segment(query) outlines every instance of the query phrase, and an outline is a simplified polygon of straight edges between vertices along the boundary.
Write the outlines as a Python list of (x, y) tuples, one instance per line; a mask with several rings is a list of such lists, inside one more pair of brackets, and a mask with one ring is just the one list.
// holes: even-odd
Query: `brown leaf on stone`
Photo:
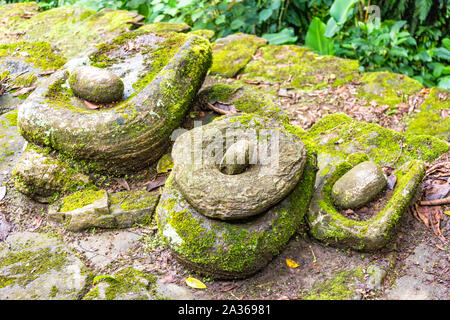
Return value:
[(29, 87), (23, 88), (13, 93), (12, 96), (16, 97), (17, 96), (26, 94), (36, 89), (36, 86), (31, 86), (33, 87)]
[(220, 114), (226, 115), (229, 114), (236, 113), (237, 111), (234, 105), (232, 104), (219, 101), (214, 101), (216, 102), (208, 102), (207, 104), (208, 108)]
[(0, 214), (0, 241), (5, 241), (11, 230), (12, 229), (10, 224), (7, 221), (3, 213), (1, 211)]
[(442, 208), (439, 206), (420, 206), (415, 203), (415, 207), (418, 219), (424, 223), (426, 227), (431, 229), (438, 238), (446, 244), (447, 242), (446, 238), (442, 234), (440, 230), (440, 223), (444, 216)]
[(84, 103), (86, 107), (93, 110), (96, 109), (100, 108), (101, 106), (94, 104), (85, 100)]
[(162, 175), (164, 176), (159, 176), (154, 180), (147, 183), (146, 191), (151, 191), (161, 186), (165, 185), (165, 183), (167, 179), (168, 176), (166, 175)]

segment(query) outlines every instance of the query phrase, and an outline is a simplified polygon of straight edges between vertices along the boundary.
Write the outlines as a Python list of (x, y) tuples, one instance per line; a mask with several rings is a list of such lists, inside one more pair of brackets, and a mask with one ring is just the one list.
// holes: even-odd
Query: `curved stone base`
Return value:
[(199, 213), (190, 205), (177, 188), (171, 175), (168, 180), (160, 201), (156, 210), (156, 217), (161, 236), (179, 260), (190, 268), (208, 276), (221, 279), (230, 279), (247, 277), (255, 273), (269, 263), (283, 248), (302, 223), (312, 194), (316, 170), (312, 161), (308, 160), (301, 181), (287, 198), (264, 213), (250, 219), (231, 222), (226, 222), (209, 218)]
[(397, 180), (393, 195), (383, 208), (369, 220), (359, 221), (346, 218), (338, 213), (333, 204), (331, 189), (335, 182), (344, 174), (353, 167), (351, 163), (341, 159), (334, 159), (329, 158), (318, 174), (319, 178), (316, 184), (316, 189), (310, 205), (310, 209), (307, 215), (311, 235), (320, 240), (339, 247), (344, 247), (362, 251), (371, 251), (379, 249), (385, 246), (391, 238), (399, 221), (411, 200), (412, 200), (425, 173), (426, 168), (424, 162), (417, 160), (410, 161), (402, 165), (395, 173)]

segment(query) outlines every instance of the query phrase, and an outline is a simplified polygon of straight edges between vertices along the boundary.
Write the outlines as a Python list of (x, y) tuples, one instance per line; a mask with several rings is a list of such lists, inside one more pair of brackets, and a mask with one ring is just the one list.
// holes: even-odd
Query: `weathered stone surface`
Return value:
[(147, 24), (140, 27), (139, 30), (141, 32), (164, 33), (167, 32), (186, 32), (190, 30), (191, 28), (190, 26), (184, 23), (180, 23), (160, 22), (156, 22), (148, 24)]
[(198, 212), (180, 192), (172, 174), (166, 182), (166, 185), (156, 210), (156, 217), (159, 230), (162, 238), (180, 261), (190, 268), (208, 276), (224, 279), (240, 278), (250, 276), (265, 266), (272, 258), (278, 254), (303, 222), (303, 217), (307, 209), (312, 194), (315, 177), (315, 169), (312, 159), (309, 159), (299, 183), (292, 192), (280, 203), (272, 207), (266, 212), (250, 219), (231, 222), (209, 218)]
[[(281, 124), (275, 121), (270, 121), (250, 115), (233, 115), (213, 122), (204, 126), (195, 128), (178, 137), (172, 149), (174, 179), (183, 195), (196, 210), (209, 217), (226, 220), (246, 218), (263, 212), (283, 199), (291, 192), (300, 179), (306, 159), (306, 150), (301, 140), (295, 136), (283, 131)], [(251, 165), (243, 173), (234, 175), (225, 175), (220, 171), (219, 166), (224, 150), (225, 144), (229, 145), (242, 138), (247, 138), (253, 147), (250, 158)]]
[(48, 42), (40, 41), (31, 43), (21, 42), (5, 45), (0, 45), (0, 82), (3, 89), (0, 89), (3, 93), (0, 96), (0, 111), (4, 112), (15, 109), (25, 99), (29, 96), (29, 92), (21, 94), (19, 90), (23, 88), (32, 88), (36, 86), (48, 77), (48, 73), (61, 67), (66, 61), (61, 55), (57, 54)]
[(225, 154), (220, 163), (220, 170), (222, 173), (230, 175), (239, 174), (245, 171), (245, 170), (250, 164), (250, 154), (253, 147), (251, 146), (249, 141), (245, 139), (238, 141), (230, 146), (225, 152)]
[(137, 223), (149, 223), (159, 198), (159, 193), (150, 193), (144, 190), (119, 192), (114, 194), (108, 194), (103, 190), (96, 191), (90, 190), (85, 190), (73, 194), (65, 198), (52, 206), (49, 210), (49, 219), (65, 224), (68, 230), (75, 231), (81, 231), (92, 227), (105, 228), (127, 228), (132, 226)]
[(309, 48), (293, 45), (268, 45), (261, 48), (254, 54), (255, 58), (248, 62), (243, 70), (241, 79), (274, 83), (279, 83), (285, 87), (310, 90), (314, 88), (319, 89), (323, 88), (329, 85), (338, 86), (359, 78), (359, 64), (357, 60), (344, 59), (332, 56), (320, 56), (308, 49)]
[[(119, 35), (132, 29), (134, 25), (130, 22), (138, 22), (142, 17), (135, 13), (122, 10), (117, 10), (103, 9), (96, 13), (93, 11), (72, 6), (66, 6), (45, 11), (37, 12), (37, 10), (31, 10), (21, 16), (28, 16), (28, 19), (25, 18), (17, 19), (15, 15), (13, 16), (15, 20), (13, 24), (9, 23), (6, 28), (0, 28), (0, 44), (4, 44), (21, 41), (31, 42), (44, 40), (50, 42), (61, 51), (66, 58), (71, 58), (84, 53), (90, 50), (100, 43), (113, 39)], [(15, 6), (22, 7), (18, 4), (8, 8), (7, 13), (16, 10)], [(0, 11), (4, 10), (3, 6)]]
[(19, 134), (17, 126), (17, 110), (13, 110), (0, 116), (0, 182), (4, 182), (9, 179), (15, 165), (26, 147), (27, 141)]
[(101, 226), (106, 228), (114, 226), (114, 220), (109, 215), (109, 209), (108, 196), (105, 190), (95, 191), (88, 190), (83, 192), (79, 192), (67, 197), (64, 199), (61, 207), (57, 204), (53, 207), (49, 209), (48, 218), (57, 222), (65, 224), (67, 229), (71, 231), (81, 231), (88, 228)]
[(49, 300), (53, 299), (60, 300), (74, 300), (78, 298), (86, 284), (87, 274), (84, 264), (76, 257), (58, 240), (43, 234), (28, 232), (18, 232), (10, 235), (5, 242), (0, 243), (0, 300)]
[(75, 96), (91, 102), (100, 103), (107, 103), (116, 102), (122, 100), (124, 91), (124, 85), (121, 79), (113, 73), (107, 70), (90, 66), (83, 66), (75, 69), (71, 74), (69, 78), (69, 84)]
[(443, 141), (434, 137), (426, 135), (406, 135), (382, 127), (376, 124), (355, 121), (345, 114), (333, 114), (323, 118), (314, 125), (307, 133), (305, 130), (301, 136), (304, 141), (313, 143), (318, 152), (328, 153), (344, 159), (355, 154), (366, 154), (368, 158), (381, 166), (388, 166), (393, 168), (397, 168), (404, 163), (411, 160), (422, 160), (428, 162), (432, 162), (444, 153), (449, 150), (449, 146)]
[(346, 209), (355, 209), (369, 202), (381, 192), (387, 186), (387, 179), (382, 170), (377, 164), (371, 161), (366, 161), (357, 165), (346, 173), (336, 181), (332, 188), (332, 195), (336, 205), (341, 208)]
[(207, 87), (206, 87), (199, 91), (196, 102), (201, 109), (208, 110), (207, 103), (215, 104), (216, 103), (223, 103), (232, 104), (236, 109), (238, 111), (246, 113), (252, 113), (276, 119), (284, 123), (289, 120), (283, 110), (277, 105), (266, 95), (249, 89), (243, 86), (226, 84), (222, 83), (218, 83)]
[[(92, 110), (87, 109), (81, 100), (72, 96), (65, 82), (68, 78), (68, 71), (63, 69), (53, 74), (44, 85), (37, 88), (19, 108), (18, 121), (23, 137), (37, 144), (50, 147), (73, 158), (86, 161), (92, 171), (107, 171), (121, 173), (139, 170), (155, 162), (164, 154), (169, 143), (171, 134), (183, 121), (193, 99), (203, 80), (211, 61), (211, 50), (208, 41), (199, 37), (170, 33), (156, 35), (149, 33), (135, 32), (100, 46), (97, 52), (89, 56), (91, 65), (104, 68), (114, 73), (123, 80), (125, 88), (125, 100), (111, 108)], [(134, 50), (126, 50), (127, 46), (133, 46)]]
[(37, 147), (28, 147), (19, 159), (12, 173), (15, 183), (15, 188), (20, 192), (31, 197), (40, 202), (48, 203), (55, 199), (55, 195), (58, 195), (72, 191), (76, 191), (79, 188), (89, 183), (89, 177), (82, 173), (77, 172), (65, 163), (51, 156), (41, 149)]
[(217, 74), (226, 77), (234, 77), (245, 67), (255, 53), (258, 48), (267, 44), (267, 40), (253, 35), (237, 33), (217, 40), (213, 44), (213, 63), (210, 70), (211, 74)]

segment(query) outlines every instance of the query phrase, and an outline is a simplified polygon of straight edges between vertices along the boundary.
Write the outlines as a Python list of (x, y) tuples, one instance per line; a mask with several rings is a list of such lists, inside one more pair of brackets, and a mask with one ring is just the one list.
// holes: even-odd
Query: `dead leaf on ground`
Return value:
[(185, 281), (188, 286), (192, 288), (199, 289), (206, 289), (206, 285), (202, 282), (199, 280), (195, 278), (190, 277), (185, 280)]
[(6, 186), (1, 186), (0, 189), (0, 201), (2, 201), (6, 195), (7, 190)]
[(396, 184), (397, 180), (396, 176), (393, 174), (392, 174), (387, 177), (387, 185), (390, 190), (393, 190)]
[(166, 175), (162, 176), (159, 176), (154, 180), (147, 183), (146, 191), (151, 191), (161, 186), (165, 185), (165, 183), (167, 179), (168, 176)]
[(101, 106), (94, 104), (85, 100), (84, 103), (86, 107), (93, 110), (96, 109), (100, 108)]
[(115, 178), (116, 181), (124, 188), (128, 191), (130, 191), (130, 189), (129, 185), (125, 179), (123, 178)]
[(290, 259), (286, 259), (286, 263), (289, 267), (294, 269), (300, 266), (295, 262), (296, 261)]

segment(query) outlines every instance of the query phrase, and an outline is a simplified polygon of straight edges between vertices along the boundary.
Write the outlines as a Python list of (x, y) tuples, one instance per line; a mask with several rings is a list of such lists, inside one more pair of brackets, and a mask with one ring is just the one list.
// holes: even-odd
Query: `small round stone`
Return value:
[(96, 103), (109, 103), (121, 100), (123, 97), (124, 89), (124, 85), (122, 81), (119, 77), (108, 70), (91, 66), (83, 66), (75, 69), (70, 75), (69, 82), (71, 88), (75, 96), (88, 101)]
[(374, 199), (386, 186), (387, 180), (381, 168), (375, 163), (371, 161), (366, 161), (359, 164), (350, 170), (337, 180), (332, 189), (332, 195), (337, 205), (343, 209), (355, 209), (365, 204)]
[(233, 175), (242, 173), (250, 165), (251, 145), (248, 140), (242, 139), (235, 143), (230, 146), (227, 150), (220, 164), (220, 171), (225, 174), (229, 175)]

